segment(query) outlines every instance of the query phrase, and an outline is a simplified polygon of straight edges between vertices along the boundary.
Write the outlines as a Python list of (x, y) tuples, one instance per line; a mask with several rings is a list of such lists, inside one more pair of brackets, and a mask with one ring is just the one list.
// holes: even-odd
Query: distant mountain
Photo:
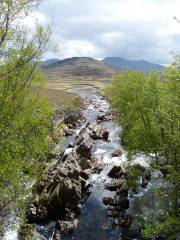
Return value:
[(112, 75), (118, 72), (118, 70), (102, 62), (92, 58), (88, 57), (72, 57), (74, 58), (69, 58), (55, 62), (52, 63), (42, 67), (48, 74), (49, 78), (71, 77), (91, 77), (98, 78), (96, 77), (103, 78), (107, 78), (112, 77)]
[(165, 68), (164, 66), (157, 64), (152, 63), (144, 60), (131, 60), (118, 57), (108, 57), (101, 61), (104, 63), (116, 68), (120, 69), (124, 69), (135, 70), (140, 71), (146, 73), (152, 70), (161, 71)]
[(61, 60), (57, 58), (53, 58), (55, 59), (50, 59), (43, 61), (42, 60), (41, 67), (43, 67), (43, 68), (48, 66), (49, 65), (53, 64)]

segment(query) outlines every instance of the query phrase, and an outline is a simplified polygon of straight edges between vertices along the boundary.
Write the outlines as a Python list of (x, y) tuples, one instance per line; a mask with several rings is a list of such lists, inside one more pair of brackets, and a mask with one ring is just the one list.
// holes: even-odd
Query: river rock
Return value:
[(96, 140), (101, 139), (106, 141), (108, 140), (108, 136), (109, 134), (107, 130), (100, 125), (97, 124), (97, 122), (95, 122), (91, 124), (87, 123), (86, 127), (83, 129), (81, 131), (75, 140), (76, 152), (81, 156), (91, 159), (91, 149), (95, 143), (94, 142), (93, 140)]
[(97, 117), (97, 121), (100, 123), (105, 121), (109, 121), (112, 120), (112, 115), (109, 111), (108, 113), (101, 114), (101, 115)]
[(121, 186), (121, 182), (118, 180), (113, 180), (115, 181), (111, 181), (111, 182), (106, 184), (105, 187), (106, 189), (112, 191), (116, 191), (118, 187), (119, 188)]
[(68, 148), (73, 148), (74, 146), (75, 145), (71, 142), (68, 144)]
[(53, 120), (52, 118), (53, 122), (56, 122), (63, 119), (64, 114), (62, 110), (63, 109), (58, 108), (56, 109), (55, 110), (53, 116)]
[(96, 122), (92, 123), (90, 126), (89, 124), (89, 129), (90, 133), (89, 133), (91, 138), (95, 140), (101, 139), (105, 141), (108, 141), (109, 132), (104, 128), (100, 125), (96, 123), (98, 122)]
[(107, 189), (111, 191), (116, 191), (117, 189), (124, 188), (122, 187), (126, 185), (126, 180), (124, 179), (113, 179), (111, 182), (106, 184), (105, 187)]
[(110, 217), (117, 218), (119, 214), (118, 215), (118, 211), (114, 210), (108, 210), (108, 215), (107, 213), (108, 217)]
[(98, 159), (94, 156), (92, 155), (90, 159), (91, 162), (93, 163), (97, 163), (98, 161)]
[(117, 188), (116, 193), (118, 196), (123, 196), (128, 197), (128, 186), (126, 181), (122, 181), (122, 185), (121, 186)]
[(79, 165), (81, 166), (82, 170), (89, 169), (91, 169), (91, 165), (90, 160), (89, 160), (86, 158), (82, 158), (81, 160), (80, 158)]
[(147, 170), (146, 173), (144, 173), (142, 177), (142, 181), (141, 185), (143, 188), (147, 187), (148, 184), (151, 178), (151, 172)]
[(108, 197), (104, 197), (103, 200), (104, 205), (107, 205), (105, 206), (110, 205), (110, 203), (112, 200), (112, 198)]
[(131, 215), (127, 214), (126, 213), (124, 217), (123, 215), (123, 217), (119, 219), (118, 225), (124, 227), (130, 227), (133, 221), (133, 219)]
[(56, 227), (61, 233), (65, 234), (72, 233), (74, 230), (76, 226), (76, 222), (72, 220), (73, 221), (59, 221), (56, 223)]
[(88, 180), (90, 175), (91, 175), (91, 169), (87, 169), (82, 171), (81, 170), (80, 175), (83, 179)]
[(64, 215), (67, 209), (74, 211), (78, 211), (78, 206), (81, 200), (81, 197), (86, 185), (86, 181), (88, 178), (88, 173), (84, 172), (78, 162), (78, 157), (75, 151), (73, 149), (72, 152), (62, 154), (60, 158), (56, 164), (52, 166), (44, 176), (36, 185), (35, 189), (33, 193), (33, 200), (29, 210), (29, 222), (35, 222), (44, 221), (58, 217), (60, 217)]
[(119, 206), (123, 209), (128, 209), (129, 207), (129, 200), (125, 197), (114, 197), (116, 198), (108, 197), (104, 197), (103, 199), (103, 203), (106, 205), (115, 206)]
[(103, 165), (101, 164), (95, 163), (92, 170), (94, 174), (95, 173), (99, 173), (97, 174), (101, 173), (102, 169), (103, 171)]
[(129, 207), (129, 199), (128, 201), (127, 197), (115, 197), (112, 202), (111, 205), (118, 206), (122, 207), (124, 209), (128, 209)]
[(75, 134), (75, 131), (72, 129), (70, 129), (66, 127), (64, 130), (64, 135), (67, 136), (71, 136)]
[(116, 149), (112, 152), (111, 156), (114, 157), (118, 157), (122, 155), (122, 151), (120, 149)]
[(73, 125), (74, 127), (81, 126), (82, 123), (86, 121), (82, 113), (80, 112), (71, 112), (73, 113), (69, 113), (64, 116), (64, 121), (63, 119), (64, 124), (68, 125), (69, 124)]
[(109, 171), (108, 176), (111, 178), (119, 178), (123, 175), (123, 171), (121, 167), (122, 166), (113, 166), (111, 170)]
[(91, 148), (93, 147), (94, 143), (92, 139), (90, 138), (89, 134), (85, 132), (86, 133), (84, 133), (77, 138), (76, 139), (75, 143), (76, 145), (76, 152), (80, 155), (84, 157), (87, 157), (89, 160), (91, 156)]

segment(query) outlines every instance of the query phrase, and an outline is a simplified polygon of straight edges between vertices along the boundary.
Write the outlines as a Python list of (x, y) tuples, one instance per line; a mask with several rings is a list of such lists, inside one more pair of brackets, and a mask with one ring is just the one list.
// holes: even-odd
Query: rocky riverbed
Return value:
[[(33, 192), (33, 199), (30, 205), (28, 216), (29, 223), (34, 223), (39, 224), (46, 223), (51, 220), (55, 222), (55, 227), (52, 236), (53, 239), (59, 239), (65, 235), (73, 232), (78, 225), (79, 218), (81, 214), (81, 204), (86, 201), (88, 195), (92, 193), (95, 184), (97, 183), (98, 177), (101, 178), (100, 173), (106, 169), (108, 181), (103, 183), (104, 189), (110, 190), (109, 197), (103, 197), (102, 201), (108, 210), (107, 217), (119, 218), (118, 224), (122, 226), (130, 226), (132, 220), (130, 216), (126, 214), (126, 210), (129, 206), (128, 193), (128, 186), (127, 181), (128, 175), (127, 166), (117, 161), (123, 154), (119, 145), (113, 146), (110, 128), (102, 125), (112, 121), (112, 114), (109, 110), (109, 106), (106, 100), (98, 96), (94, 88), (88, 88), (88, 92), (84, 95), (85, 88), (80, 94), (84, 101), (84, 110), (82, 114), (74, 113), (64, 116), (63, 121), (65, 125), (64, 134), (67, 137), (71, 136), (72, 140), (64, 152), (56, 155), (56, 163), (51, 166), (44, 174), (43, 178), (37, 183)], [(97, 154), (99, 149), (97, 144), (103, 144), (107, 145), (105, 150), (109, 149), (111, 158), (114, 158), (117, 164), (106, 164), (103, 160), (105, 154)], [(97, 177), (97, 181), (92, 179)]]
[[(55, 240), (68, 240), (73, 239), (80, 240), (102, 240), (141, 239), (141, 230), (138, 219), (142, 216), (147, 216), (151, 210), (154, 211), (168, 207), (168, 199), (159, 199), (154, 193), (154, 187), (164, 183), (159, 177), (162, 175), (158, 172), (151, 173), (149, 166), (149, 162), (151, 158), (142, 155), (134, 157), (133, 161), (129, 163), (126, 156), (126, 152), (122, 149), (120, 136), (121, 130), (113, 121), (113, 115), (110, 111), (109, 105), (106, 99), (97, 93), (96, 89), (92, 87), (79, 87), (71, 90), (79, 94), (83, 100), (84, 104), (84, 108), (81, 113), (73, 113), (62, 115), (57, 113), (54, 120), (55, 123), (62, 121), (64, 125), (65, 151), (54, 153), (54, 159), (52, 164), (44, 173), (43, 177), (35, 184), (28, 212), (28, 221), (35, 228), (38, 233), (38, 239)], [(6, 240), (14, 240), (18, 238), (3, 238)]]

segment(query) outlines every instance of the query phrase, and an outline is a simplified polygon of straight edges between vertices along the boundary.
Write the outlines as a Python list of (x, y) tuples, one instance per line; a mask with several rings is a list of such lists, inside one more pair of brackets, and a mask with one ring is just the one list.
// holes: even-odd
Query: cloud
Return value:
[(165, 64), (172, 60), (170, 52), (180, 50), (180, 25), (173, 19), (173, 15), (179, 17), (180, 1), (176, 0), (103, 0), (99, 1), (95, 0), (46, 0), (41, 6), (39, 10), (39, 15), (47, 21), (52, 21), (54, 30), (53, 39), (59, 47), (56, 56), (63, 58), (75, 56), (88, 56), (98, 58), (103, 58), (109, 56), (116, 56), (134, 59), (143, 59), (154, 62)]
[(33, 30), (35, 27), (37, 22), (38, 23), (43, 24), (47, 24), (47, 17), (43, 14), (37, 11), (33, 11), (35, 12), (30, 13), (30, 15), (29, 15), (24, 18), (23, 17), (23, 22), (20, 22), (20, 24), (22, 24), (28, 28)]

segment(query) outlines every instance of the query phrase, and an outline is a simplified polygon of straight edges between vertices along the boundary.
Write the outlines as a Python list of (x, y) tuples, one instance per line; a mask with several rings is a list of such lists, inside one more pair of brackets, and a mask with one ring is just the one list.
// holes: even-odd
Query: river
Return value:
[[(140, 188), (138, 193), (129, 198), (130, 202), (130, 208), (126, 211), (133, 216), (134, 220), (132, 226), (129, 228), (120, 227), (114, 224), (114, 219), (107, 218), (107, 208), (102, 201), (103, 197), (112, 195), (112, 192), (107, 191), (103, 186), (110, 180), (107, 175), (110, 169), (115, 165), (120, 165), (127, 162), (126, 152), (123, 149), (121, 145), (121, 133), (122, 129), (115, 123), (112, 121), (101, 123), (110, 133), (109, 142), (97, 141), (92, 150), (94, 156), (101, 161), (103, 165), (103, 169), (101, 173), (91, 175), (91, 181), (93, 185), (91, 190), (91, 194), (86, 202), (82, 205), (80, 219), (79, 223), (76, 229), (71, 235), (61, 237), (64, 240), (68, 240), (72, 239), (77, 240), (110, 240), (141, 239), (141, 228), (140, 221), (141, 217), (148, 217), (155, 218), (157, 211), (168, 208), (170, 204), (168, 196), (160, 198), (159, 193), (155, 193), (154, 189), (162, 184), (166, 184), (158, 177), (162, 175), (156, 170), (152, 175), (152, 179), (146, 188)], [(109, 111), (110, 106), (106, 99), (101, 96), (93, 87), (83, 87), (81, 88), (75, 88), (71, 91), (78, 93), (82, 98), (87, 107), (83, 112), (84, 115), (89, 122), (93, 122), (99, 114), (100, 115), (103, 111)], [(141, 155), (134, 158), (133, 162), (141, 164), (142, 166), (149, 167), (149, 158)], [(123, 154), (119, 157), (111, 157), (111, 153), (115, 148), (120, 148)]]
[[(116, 123), (111, 120), (100, 123), (110, 132), (109, 141), (106, 142), (98, 139), (92, 150), (92, 153), (102, 167), (102, 171), (99, 173), (95, 173), (91, 175), (89, 182), (92, 186), (90, 190), (90, 195), (86, 201), (81, 206), (81, 212), (77, 226), (75, 230), (72, 234), (64, 235), (60, 238), (63, 240), (121, 240), (136, 239), (138, 240), (143, 239), (141, 235), (141, 220), (147, 217), (156, 220), (157, 212), (169, 208), (172, 204), (168, 196), (168, 195), (160, 197), (159, 193), (155, 191), (156, 188), (166, 183), (161, 179), (161, 174), (157, 171), (152, 172), (151, 180), (146, 188), (139, 187), (138, 192), (129, 194), (130, 207), (128, 208), (126, 212), (133, 217), (133, 224), (129, 227), (122, 227), (118, 225), (117, 219), (114, 219), (107, 217), (107, 207), (103, 203), (103, 197), (113, 196), (114, 193), (105, 189), (105, 184), (109, 182), (108, 172), (112, 169), (113, 166), (121, 165), (127, 163), (127, 156), (121, 144), (121, 133), (122, 129)], [(88, 122), (92, 123), (103, 112), (107, 112), (110, 110), (110, 106), (107, 100), (99, 94), (95, 88), (88, 86), (80, 86), (82, 87), (77, 87), (70, 90), (80, 95), (83, 100), (85, 107), (83, 111), (83, 114)], [(45, 236), (48, 240), (52, 240), (52, 235), (54, 223), (52, 223), (45, 226), (36, 226), (39, 232)], [(148, 169), (150, 159), (146, 156), (140, 155), (134, 157), (132, 164), (137, 163)], [(3, 240), (17, 240), (17, 234), (9, 227), (6, 232), (5, 236)], [(113, 150), (118, 148), (122, 150), (122, 155), (118, 157), (111, 157)], [(69, 143), (74, 141), (75, 136), (65, 138), (65, 149)], [(81, 129), (76, 129), (76, 135), (80, 130)]]

